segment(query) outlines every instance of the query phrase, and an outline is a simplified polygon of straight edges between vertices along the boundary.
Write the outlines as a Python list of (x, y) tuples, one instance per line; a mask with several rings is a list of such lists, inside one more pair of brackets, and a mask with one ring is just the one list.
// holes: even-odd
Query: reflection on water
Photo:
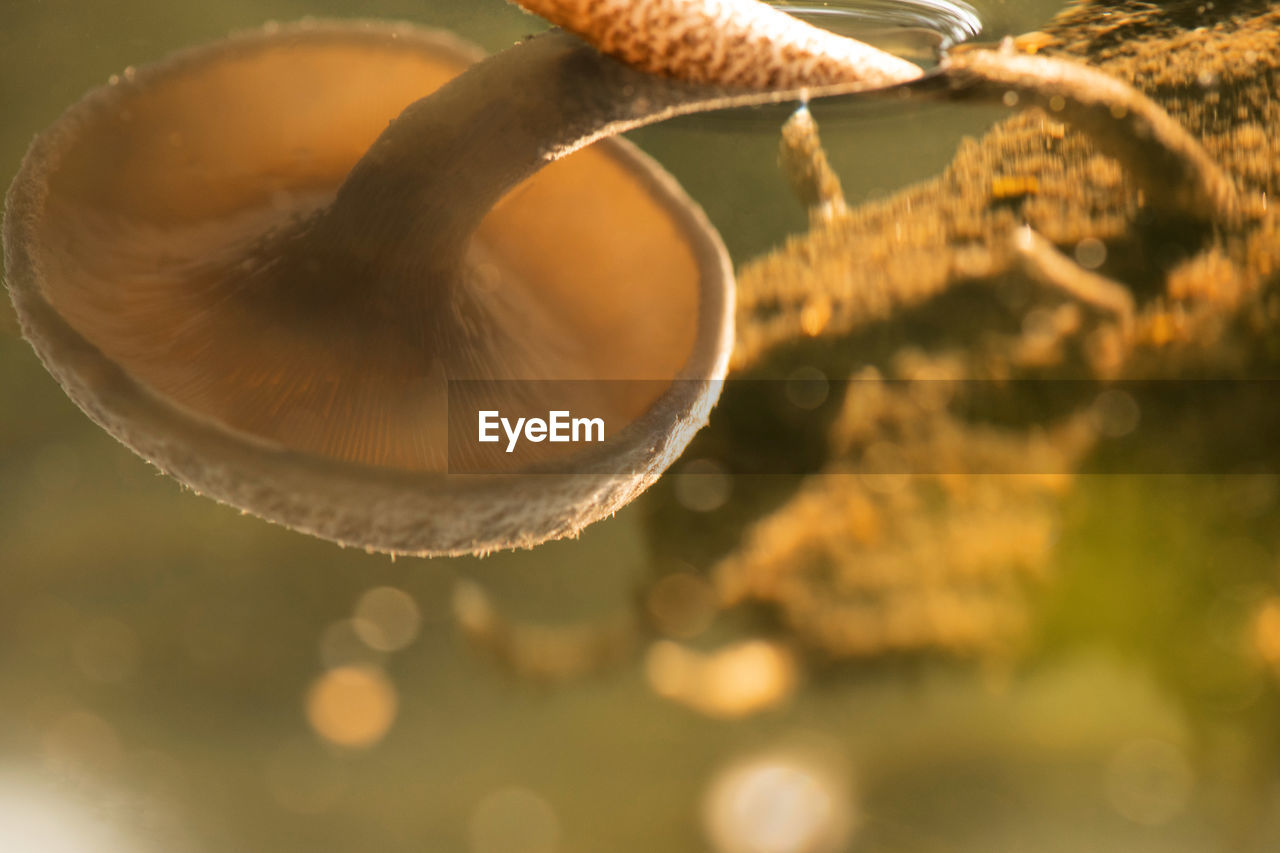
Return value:
[[(73, 409), (13, 333), (0, 340), (0, 850), (257, 850), (644, 851), (1037, 850), (1056, 844), (1098, 851), (1272, 850), (1278, 842), (1275, 727), (1280, 666), (1280, 486), (1271, 474), (1142, 477), (1106, 474), (1144, 453), (1198, 454), (1214, 472), (1213, 437), (1269, 445), (1259, 411), (1156, 412), (1122, 389), (1087, 388), (1046, 428), (1042, 402), (1016, 412), (996, 393), (959, 412), (953, 378), (984, 371), (989, 389), (1024, 371), (1124, 369), (1138, 376), (1275, 376), (1275, 214), (1244, 225), (1171, 223), (1140, 202), (1123, 169), (1053, 119), (1024, 115), (978, 143), (996, 112), (908, 104), (830, 116), (814, 108), (852, 211), (769, 258), (757, 257), (810, 225), (774, 168), (777, 126), (753, 120), (652, 128), (639, 136), (709, 210), (743, 267), (744, 305), (778, 327), (747, 326), (739, 360), (777, 383), (776, 395), (727, 398), (698, 444), (649, 496), (575, 540), (483, 560), (391, 561), (295, 535), (188, 494), (129, 455)], [(89, 85), (121, 67), (265, 18), (334, 13), (339, 4), (223, 2), (193, 13), (136, 1), (115, 9), (9, 0), (0, 85), (12, 107), (0, 147), (11, 173), (29, 136)], [(1151, 8), (1117, 36), (1114, 19), (1076, 22), (1117, 73), (1143, 72), (1181, 92), (1170, 108), (1247, 185), (1276, 192), (1275, 20), (1249, 37), (1247, 73), (1225, 47), (1184, 86), (1177, 63), (1124, 52), (1143, 34), (1175, 38), (1203, 23), (1177, 3), (1170, 21)], [(1136, 293), (1133, 337), (1118, 333), (1115, 313), (1069, 296), (987, 249), (1000, 228), (1031, 218), (1078, 268), (1125, 283)], [(454, 25), (495, 48), (538, 25), (501, 4), (387, 2), (366, 13)], [(787, 448), (815, 478), (741, 475), (762, 448)], [(1041, 9), (996, 2), (975, 5), (986, 23), (1019, 31), (1045, 25)], [(1075, 476), (1025, 475), (1037, 453)], [(908, 307), (894, 300), (930, 279), (941, 289)], [(882, 293), (869, 319), (849, 306), (865, 293)], [(52, 75), (38, 86), (17, 66), (39, 61)], [(936, 474), (905, 475), (917, 456)], [(1194, 39), (1229, 37), (1211, 26)]]
[(779, 4), (789, 13), (829, 30), (860, 40), (921, 63), (930, 64), (935, 60), (938, 52), (975, 37), (982, 31), (983, 23), (978, 11), (967, 3), (950, 0), (841, 0), (819, 4), (796, 2)]

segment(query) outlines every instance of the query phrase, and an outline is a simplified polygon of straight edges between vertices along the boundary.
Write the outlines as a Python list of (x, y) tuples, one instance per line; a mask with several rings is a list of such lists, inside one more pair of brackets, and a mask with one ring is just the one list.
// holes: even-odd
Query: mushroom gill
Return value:
[[(701, 224), (683, 216), (652, 165), (631, 148), (613, 142), (563, 160), (525, 182), (477, 223), (485, 203), (464, 204), (451, 163), (460, 152), (425, 150), (418, 174), (382, 166), (345, 208), (332, 206), (338, 187), (392, 116), (421, 93), (436, 88), (465, 67), (472, 53), (450, 39), (403, 30), (311, 28), (235, 39), (228, 46), (195, 51), (121, 81), (91, 99), (77, 133), (51, 143), (42, 218), (57, 225), (39, 231), (43, 296), (74, 330), (137, 381), (193, 414), (284, 449), (373, 466), (440, 473), (448, 469), (445, 379), (524, 383), (524, 393), (544, 398), (538, 380), (649, 380), (669, 383), (679, 373), (695, 344), (699, 274), (719, 248), (689, 239)], [(596, 388), (624, 390), (608, 414), (627, 423), (654, 401), (656, 384), (601, 382)], [(542, 400), (543, 410), (572, 402)]]

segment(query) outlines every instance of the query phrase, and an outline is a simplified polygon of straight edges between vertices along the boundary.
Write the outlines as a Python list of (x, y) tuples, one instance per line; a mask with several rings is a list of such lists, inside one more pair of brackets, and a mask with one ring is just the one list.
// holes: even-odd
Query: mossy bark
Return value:
[[(1162, 207), (1133, 175), (1146, 165), (1109, 157), (1092, 137), (1062, 122), (1052, 108), (1023, 110), (960, 148), (943, 175), (880, 201), (815, 219), (812, 230), (741, 269), (737, 377), (783, 380), (799, 367), (817, 367), (833, 380), (834, 400), (807, 419), (775, 418), (774, 430), (738, 417), (758, 402), (735, 399), (759, 386), (729, 383), (721, 415), (690, 453), (722, 458), (730, 467), (788, 441), (816, 475), (783, 479), (738, 477), (734, 518), (713, 534), (700, 525), (695, 547), (728, 606), (754, 601), (781, 618), (781, 630), (824, 656), (861, 658), (899, 652), (1008, 655), (1039, 633), (1027, 607), (1028, 590), (1055, 574), (1063, 505), (1088, 500), (1081, 472), (1233, 473), (1240, 459), (1274, 472), (1277, 413), (1256, 395), (1230, 395), (1220, 409), (1187, 411), (1157, 395), (1142, 401), (1138, 428), (1124, 423), (1135, 381), (1271, 378), (1280, 370), (1280, 220), (1273, 203), (1240, 218)], [(1033, 44), (1043, 52), (1089, 64), (1143, 91), (1191, 133), (1240, 193), (1273, 200), (1280, 185), (1280, 14), (1274, 3), (1122, 3), (1073, 4)], [(663, 511), (662, 524), (679, 527), (678, 512)]]

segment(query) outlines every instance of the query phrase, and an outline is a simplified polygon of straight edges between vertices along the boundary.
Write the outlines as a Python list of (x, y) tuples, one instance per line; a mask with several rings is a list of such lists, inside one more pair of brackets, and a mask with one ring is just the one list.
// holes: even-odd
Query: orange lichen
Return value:
[(1042, 575), (1053, 537), (1055, 504), (1068, 484), (1079, 454), (1095, 436), (1082, 416), (1051, 432), (1033, 433), (967, 424), (947, 411), (952, 399), (964, 391), (939, 379), (925, 379), (936, 362), (900, 366), (899, 379), (914, 375), (915, 382), (886, 382), (873, 372), (854, 377), (832, 430), (832, 462), (823, 473), (809, 478), (787, 505), (750, 527), (741, 546), (717, 565), (712, 576), (727, 607), (750, 599), (775, 603), (792, 631), (806, 642), (843, 657), (942, 649), (959, 655), (1007, 647), (1025, 627), (1024, 586)]
[(1038, 194), (1039, 190), (1039, 181), (1033, 176), (998, 176), (991, 182), (991, 195), (993, 199), (1000, 200)]

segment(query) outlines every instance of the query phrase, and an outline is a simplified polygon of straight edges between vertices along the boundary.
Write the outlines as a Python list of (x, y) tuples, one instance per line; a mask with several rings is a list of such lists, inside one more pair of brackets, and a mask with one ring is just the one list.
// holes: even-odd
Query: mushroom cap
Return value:
[[(397, 553), (446, 554), (532, 546), (611, 514), (654, 481), (705, 422), (718, 394), (732, 341), (733, 279), (725, 248), (699, 209), (657, 165), (621, 139), (603, 140), (552, 164), (517, 187), (490, 211), (470, 241), (461, 283), (450, 283), (445, 306), (481, 304), (480, 319), (493, 325), (458, 336), (424, 328), (360, 301), (365, 281), (343, 281), (344, 299), (327, 299), (326, 268), (275, 251), (330, 203), (350, 170), (399, 111), (460, 73), (479, 54), (452, 36), (402, 25), (311, 22), (241, 34), (132, 71), (87, 95), (35, 140), (7, 197), (4, 235), (8, 284), (27, 338), (72, 399), (120, 441), (198, 491), (276, 522), (346, 544)], [(606, 418), (608, 435), (604, 444), (539, 445), (510, 456), (447, 441), (481, 407), (535, 412), (576, 407)], [(413, 295), (435, 285), (406, 274), (395, 286)], [(440, 353), (440, 339), (463, 338), (462, 353)], [(477, 318), (461, 310), (448, 322), (465, 327)]]

